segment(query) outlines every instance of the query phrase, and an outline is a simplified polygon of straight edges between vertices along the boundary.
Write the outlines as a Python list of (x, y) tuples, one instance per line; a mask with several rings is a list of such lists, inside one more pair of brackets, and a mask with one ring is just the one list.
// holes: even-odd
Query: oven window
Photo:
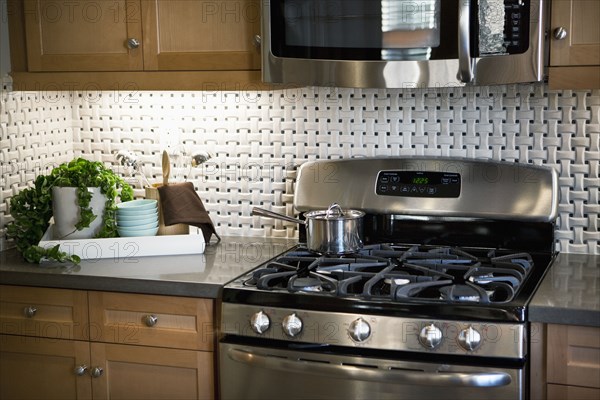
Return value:
[(457, 58), (456, 38), (458, 30), (458, 0), (309, 0), (271, 0), (272, 53), (276, 56), (282, 57), (351, 60), (420, 60)]

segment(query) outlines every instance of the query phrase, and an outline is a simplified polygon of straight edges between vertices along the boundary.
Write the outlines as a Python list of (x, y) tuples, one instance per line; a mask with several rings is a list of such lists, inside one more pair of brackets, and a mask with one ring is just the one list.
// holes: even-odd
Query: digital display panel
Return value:
[(460, 174), (448, 172), (420, 171), (380, 171), (377, 178), (376, 194), (380, 195), (389, 196), (446, 198), (455, 198), (460, 196), (461, 186), (461, 179)]

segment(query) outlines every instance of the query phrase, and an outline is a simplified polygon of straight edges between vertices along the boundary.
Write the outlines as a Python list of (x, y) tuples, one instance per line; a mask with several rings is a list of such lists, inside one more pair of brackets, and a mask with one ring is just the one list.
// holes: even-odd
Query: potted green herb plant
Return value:
[[(123, 179), (101, 163), (78, 158), (55, 168), (47, 175), (40, 175), (35, 179), (33, 187), (24, 189), (10, 199), (10, 213), (14, 220), (7, 227), (7, 237), (14, 240), (17, 248), (27, 261), (38, 263), (43, 259), (49, 259), (59, 261), (79, 262), (79, 256), (71, 256), (59, 251), (58, 246), (47, 250), (37, 245), (48, 228), (51, 217), (57, 217), (53, 211), (53, 201), (53, 190), (56, 194), (56, 188), (75, 188), (70, 190), (76, 196), (77, 208), (73, 213), (79, 217), (74, 226), (75, 230), (80, 231), (88, 227), (100, 217), (101, 224), (93, 229), (95, 238), (118, 237), (116, 226), (115, 216), (116, 208), (116, 198), (126, 202), (133, 198), (133, 190)], [(104, 196), (104, 207), (98, 211), (98, 207), (91, 205), (94, 195), (97, 191)]]

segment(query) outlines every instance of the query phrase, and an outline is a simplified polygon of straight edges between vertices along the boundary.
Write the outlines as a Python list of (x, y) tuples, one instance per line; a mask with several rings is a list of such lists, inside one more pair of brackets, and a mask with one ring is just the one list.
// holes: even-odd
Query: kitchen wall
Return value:
[[(600, 254), (600, 233), (598, 227), (600, 177), (600, 91), (548, 91), (544, 84), (531, 84), (458, 89), (414, 90), (368, 90), (329, 88), (308, 88), (253, 92), (43, 92), (2, 92), (0, 103), (0, 160), (2, 164), (0, 211), (0, 236), (9, 219), (8, 210), (9, 198), (47, 167), (79, 155), (113, 164), (135, 185), (145, 176), (150, 181), (161, 180), (160, 153), (166, 148), (173, 157), (175, 179), (193, 181), (221, 235), (296, 237), (295, 225), (250, 217), (251, 206), (259, 205), (293, 215), (293, 185), (296, 167), (306, 160), (386, 155), (422, 155), (482, 158), (551, 166), (559, 172), (560, 202), (556, 233), (557, 249), (564, 252)], [(138, 155), (141, 173), (136, 174), (116, 164), (115, 154), (124, 148)], [(213, 158), (199, 168), (190, 167), (191, 153), (202, 150), (211, 153)]]

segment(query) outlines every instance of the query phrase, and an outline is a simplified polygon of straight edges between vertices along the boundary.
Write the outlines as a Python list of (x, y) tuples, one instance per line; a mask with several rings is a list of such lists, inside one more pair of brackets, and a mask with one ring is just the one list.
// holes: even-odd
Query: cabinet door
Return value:
[(42, 288), (2, 285), (0, 289), (0, 333), (16, 335), (36, 336), (60, 339), (76, 339), (87, 340), (88, 332), (88, 303), (87, 292), (67, 289)]
[[(143, 48), (140, 0), (90, 0), (68, 1), (25, 0), (24, 9), (28, 67), (29, 71), (123, 71), (143, 69)], [(140, 43), (137, 48), (128, 44), (128, 39), (135, 39)]]
[(89, 366), (89, 343), (84, 342), (20, 336), (0, 335), (0, 398), (4, 400), (16, 399), (20, 400), (29, 399), (90, 399), (92, 393), (90, 376), (82, 370), (83, 375), (78, 375), (75, 370), (78, 366)]
[[(588, 89), (600, 87), (600, 0), (552, 0), (551, 21), (550, 74), (550, 87), (558, 89)], [(563, 29), (564, 37), (555, 37), (559, 28)]]
[(214, 399), (214, 392), (213, 353), (209, 352), (126, 345), (91, 343), (92, 368), (98, 367), (102, 369), (102, 375), (92, 379), (92, 386), (94, 400), (109, 399)]
[(260, 34), (260, 11), (259, 0), (219, 0), (215, 1), (191, 0), (142, 0), (144, 28), (144, 62), (146, 70), (260, 70), (260, 51), (254, 36)]
[(569, 386), (549, 384), (547, 390), (547, 400), (598, 400), (600, 397), (600, 389), (593, 388), (589, 388), (573, 386)]
[(586, 387), (591, 388), (600, 388), (600, 329), (592, 327), (561, 325), (549, 324), (547, 334), (547, 382), (555, 384)]

